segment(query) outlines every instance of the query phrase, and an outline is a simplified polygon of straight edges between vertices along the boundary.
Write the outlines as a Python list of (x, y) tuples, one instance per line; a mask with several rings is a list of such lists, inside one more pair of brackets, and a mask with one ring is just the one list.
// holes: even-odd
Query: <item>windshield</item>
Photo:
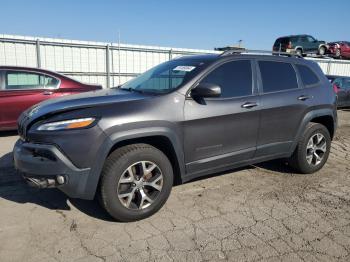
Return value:
[(172, 60), (161, 64), (149, 70), (135, 78), (122, 85), (120, 89), (125, 89), (143, 92), (156, 93), (162, 94), (171, 92), (179, 87), (190, 79), (202, 69), (206, 63), (202, 60), (186, 59), (180, 59), (176, 60)]

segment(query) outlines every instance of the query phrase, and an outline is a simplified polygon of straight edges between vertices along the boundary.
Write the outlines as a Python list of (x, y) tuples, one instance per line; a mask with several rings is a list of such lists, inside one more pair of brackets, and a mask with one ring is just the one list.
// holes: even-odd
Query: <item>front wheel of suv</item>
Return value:
[(319, 170), (323, 167), (327, 160), (329, 155), (331, 143), (331, 138), (328, 129), (324, 126), (320, 124), (316, 123), (309, 123), (291, 158), (289, 160), (290, 166), (297, 171), (304, 174), (308, 174), (313, 173)]
[(100, 190), (100, 202), (107, 212), (115, 219), (122, 222), (136, 221), (150, 216), (156, 212), (164, 205), (170, 194), (173, 183), (173, 171), (171, 163), (164, 153), (154, 147), (147, 144), (135, 144), (122, 147), (116, 150), (107, 158), (101, 175)]

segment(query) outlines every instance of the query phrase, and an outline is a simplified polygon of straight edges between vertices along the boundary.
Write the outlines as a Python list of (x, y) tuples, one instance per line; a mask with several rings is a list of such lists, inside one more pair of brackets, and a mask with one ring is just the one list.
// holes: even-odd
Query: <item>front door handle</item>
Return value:
[(312, 97), (304, 95), (302, 95), (298, 97), (298, 100), (303, 101), (305, 101), (312, 98)]
[(247, 102), (245, 103), (241, 106), (243, 108), (250, 109), (259, 105), (255, 102)]
[(44, 91), (43, 94), (46, 95), (52, 95), (54, 93), (51, 91)]

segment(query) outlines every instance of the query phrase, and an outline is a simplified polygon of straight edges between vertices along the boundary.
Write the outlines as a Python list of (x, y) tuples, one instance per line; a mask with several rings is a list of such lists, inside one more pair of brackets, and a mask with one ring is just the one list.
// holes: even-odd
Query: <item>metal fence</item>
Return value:
[(8, 35), (0, 35), (0, 65), (10, 65), (19, 66), (38, 67), (59, 72), (87, 83), (97, 83), (107, 87), (115, 86), (128, 80), (156, 65), (179, 56), (208, 53), (216, 53), (212, 50), (201, 50), (151, 46), (132, 45), (122, 44), (80, 41), (59, 39), (27, 37)]
[(346, 76), (350, 76), (350, 61), (344, 60), (325, 59), (315, 58), (306, 58), (317, 62), (325, 74), (332, 75)]
[[(9, 65), (35, 67), (39, 67), (59, 72), (88, 83), (100, 84), (105, 87), (115, 86), (121, 84), (152, 67), (163, 62), (179, 56), (208, 53), (221, 53), (213, 50), (185, 49), (178, 48), (134, 45), (109, 43), (80, 41), (48, 38), (39, 38), (8, 35), (0, 35), (0, 65)], [(350, 61), (323, 59), (316, 59), (308, 58), (317, 62), (325, 73), (329, 74), (350, 76)]]

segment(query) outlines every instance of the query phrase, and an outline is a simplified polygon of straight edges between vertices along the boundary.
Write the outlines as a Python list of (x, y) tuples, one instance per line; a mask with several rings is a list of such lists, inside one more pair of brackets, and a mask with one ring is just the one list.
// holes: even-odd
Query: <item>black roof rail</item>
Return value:
[(295, 57), (299, 58), (303, 58), (302, 56), (294, 52), (290, 53), (277, 51), (257, 50), (240, 49), (236, 49), (235, 48), (227, 50), (220, 54), (220, 56), (236, 55), (243, 54), (258, 54), (265, 55), (267, 54), (281, 56)]

